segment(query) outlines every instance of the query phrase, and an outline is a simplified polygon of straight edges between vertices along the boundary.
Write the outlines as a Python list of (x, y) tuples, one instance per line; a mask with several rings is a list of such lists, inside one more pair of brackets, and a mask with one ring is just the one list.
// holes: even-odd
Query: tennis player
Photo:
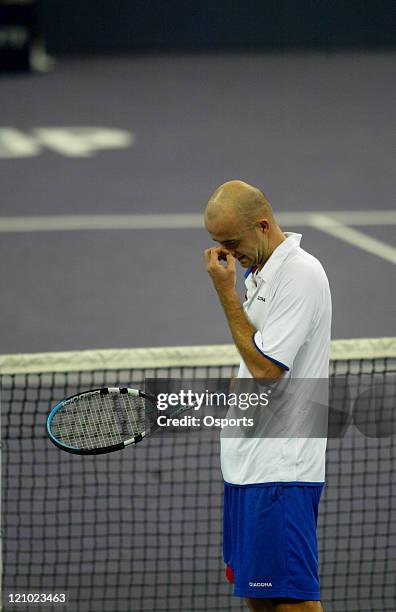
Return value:
[[(275, 220), (270, 203), (259, 189), (237, 179), (221, 185), (210, 198), (205, 213), (205, 227), (218, 246), (205, 250), (205, 263), (223, 308), (236, 346), (241, 356), (238, 378), (328, 378), (331, 317), (331, 298), (327, 277), (319, 261), (300, 247), (301, 234), (283, 232)], [(225, 483), (223, 548), (227, 579), (234, 584), (234, 595), (245, 598), (249, 610), (272, 610), (278, 612), (321, 612), (316, 528), (319, 502), (324, 483), (326, 438), (267, 438), (223, 437), (221, 441), (221, 465)], [(236, 290), (236, 259), (245, 270), (246, 298), (242, 306)]]

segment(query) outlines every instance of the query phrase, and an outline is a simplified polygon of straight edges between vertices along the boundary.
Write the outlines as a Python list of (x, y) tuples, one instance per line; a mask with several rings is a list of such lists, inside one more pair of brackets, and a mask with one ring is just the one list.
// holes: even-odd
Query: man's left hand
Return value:
[(206, 250), (204, 253), (206, 268), (213, 282), (215, 287), (218, 292), (226, 292), (235, 289), (236, 283), (236, 266), (235, 259), (229, 251), (221, 247), (213, 247)]

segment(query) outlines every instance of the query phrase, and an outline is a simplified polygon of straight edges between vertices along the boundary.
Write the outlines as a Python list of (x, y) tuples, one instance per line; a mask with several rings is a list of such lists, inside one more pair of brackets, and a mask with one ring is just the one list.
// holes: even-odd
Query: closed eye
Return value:
[(227, 249), (233, 249), (237, 248), (240, 242), (240, 240), (227, 241), (221, 242), (217, 240), (213, 239), (213, 241), (218, 243), (222, 246)]

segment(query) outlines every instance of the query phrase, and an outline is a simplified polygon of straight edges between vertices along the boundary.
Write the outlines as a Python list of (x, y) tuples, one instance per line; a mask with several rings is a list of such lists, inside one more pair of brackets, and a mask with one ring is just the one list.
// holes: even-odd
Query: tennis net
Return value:
[[(3, 582), (4, 612), (12, 609), (79, 612), (226, 611), (245, 609), (239, 599), (231, 596), (231, 588), (225, 580), (222, 558), (222, 483), (219, 461), (219, 430), (213, 429), (167, 436), (156, 435), (125, 451), (94, 457), (69, 455), (56, 449), (45, 436), (45, 418), (53, 403), (80, 390), (109, 385), (141, 386), (146, 378), (226, 378), (235, 374), (239, 356), (231, 345), (151, 349), (90, 351), (0, 356), (2, 427), (2, 471)], [(331, 391), (345, 415), (351, 416), (355, 399), (363, 396), (369, 427), (365, 429), (359, 419), (352, 419), (341, 436), (328, 439), (326, 485), (320, 505), (318, 533), (322, 599), (326, 612), (390, 611), (395, 609), (396, 541), (396, 466), (394, 417), (384, 424), (378, 416), (385, 405), (396, 415), (396, 338), (332, 342)], [(10, 603), (10, 594), (66, 594), (68, 603)]]

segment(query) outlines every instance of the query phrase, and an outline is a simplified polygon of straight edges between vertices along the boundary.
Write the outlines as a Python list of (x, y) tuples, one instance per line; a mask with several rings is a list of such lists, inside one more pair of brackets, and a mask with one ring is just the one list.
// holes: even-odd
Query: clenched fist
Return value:
[(235, 288), (236, 284), (236, 268), (235, 259), (231, 254), (231, 253), (222, 247), (211, 247), (213, 248), (206, 249), (204, 253), (206, 268), (210, 276), (217, 291), (227, 291)]

